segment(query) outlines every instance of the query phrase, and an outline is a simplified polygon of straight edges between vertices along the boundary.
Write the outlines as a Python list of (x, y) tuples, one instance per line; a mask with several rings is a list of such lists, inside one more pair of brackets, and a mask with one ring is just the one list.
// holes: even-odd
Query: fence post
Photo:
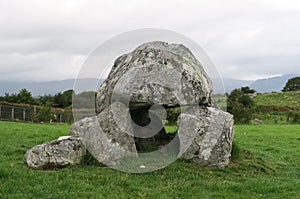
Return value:
[(59, 116), (60, 123), (62, 123), (62, 111)]
[(26, 109), (23, 109), (23, 120), (25, 123), (26, 119)]
[(11, 114), (12, 118), (11, 118), (13, 122), (14, 120), (14, 108), (12, 108), (12, 110)]

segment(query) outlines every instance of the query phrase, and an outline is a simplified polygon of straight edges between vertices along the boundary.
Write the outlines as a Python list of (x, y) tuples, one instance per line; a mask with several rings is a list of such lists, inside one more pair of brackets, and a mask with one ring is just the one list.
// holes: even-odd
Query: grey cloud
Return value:
[(16, 80), (20, 79), (40, 81), (75, 77), (86, 57), (100, 43), (122, 32), (140, 28), (153, 27), (173, 30), (186, 35), (204, 47), (215, 62), (223, 76), (247, 79), (264, 76), (288, 73), (300, 73), (299, 63), (300, 33), (300, 5), (298, 1), (287, 0), (283, 2), (266, 0), (246, 0), (242, 2), (231, 0), (227, 1), (215, 0), (195, 1), (170, 0), (160, 1), (156, 0), (100, 1), (66, 0), (67, 1), (2, 0), (0, 4), (0, 33), (0, 80)]

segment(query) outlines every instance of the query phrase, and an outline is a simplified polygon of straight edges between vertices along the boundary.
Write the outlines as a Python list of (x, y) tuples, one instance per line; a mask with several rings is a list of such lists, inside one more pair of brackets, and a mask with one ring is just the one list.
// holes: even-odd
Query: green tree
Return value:
[(246, 94), (252, 94), (257, 92), (253, 89), (251, 89), (247, 86), (245, 87), (241, 87), (242, 92)]
[(54, 99), (52, 98), (55, 98), (51, 95), (42, 95), (44, 96), (39, 96), (37, 99), (38, 104), (42, 106), (51, 106), (51, 108), (54, 104)]
[(5, 94), (2, 99), (3, 99), (3, 101), (14, 103), (17, 103), (17, 95), (16, 94), (12, 94), (10, 95), (9, 93), (5, 93)]
[(32, 95), (31, 92), (30, 93), (27, 89), (23, 88), (24, 89), (21, 89), (17, 95), (17, 101), (15, 102), (19, 103), (34, 104), (35, 104), (35, 100)]
[(55, 108), (56, 107), (64, 108), (68, 107), (72, 105), (72, 97), (74, 93), (74, 91), (72, 90), (68, 90), (62, 93), (60, 93), (60, 92), (55, 95), (54, 94), (53, 100)]
[(300, 77), (297, 77), (289, 79), (282, 91), (285, 92), (291, 91), (295, 91), (300, 90)]
[(227, 102), (227, 111), (232, 114), (233, 114), (235, 122), (238, 123), (249, 123), (251, 120), (253, 110), (254, 102), (252, 98), (246, 93), (243, 92), (242, 89), (235, 89), (228, 95)]
[(37, 104), (37, 102), (33, 96), (32, 96), (31, 92), (24, 88), (20, 90), (18, 94), (12, 93), (14, 94), (4, 93), (6, 94), (2, 97), (0, 97), (1, 102), (2, 101), (5, 101), (13, 103), (18, 103), (33, 104)]

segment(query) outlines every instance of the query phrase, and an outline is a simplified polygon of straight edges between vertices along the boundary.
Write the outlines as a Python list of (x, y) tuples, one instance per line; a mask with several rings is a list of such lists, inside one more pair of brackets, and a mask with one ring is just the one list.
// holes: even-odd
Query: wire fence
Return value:
[(41, 122), (50, 123), (54, 122), (61, 123), (71, 123), (73, 120), (72, 111), (70, 110), (59, 109), (55, 109), (48, 107), (31, 106), (27, 107), (9, 105), (5, 104), (0, 104), (0, 120), (3, 121), (10, 121), (37, 122)]

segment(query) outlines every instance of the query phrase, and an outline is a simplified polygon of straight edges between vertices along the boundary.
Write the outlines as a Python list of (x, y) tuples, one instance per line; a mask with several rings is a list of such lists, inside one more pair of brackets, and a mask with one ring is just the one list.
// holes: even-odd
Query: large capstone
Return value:
[(181, 107), (182, 111), (178, 120), (178, 132), (172, 146), (177, 143), (176, 154), (177, 158), (191, 159), (201, 166), (225, 167), (229, 163), (232, 145), (233, 133), (233, 117), (212, 104), (211, 100), (212, 88), (212, 83), (201, 64), (194, 56), (188, 48), (179, 44), (170, 44), (158, 41), (143, 44), (130, 53), (123, 55), (116, 59), (108, 76), (101, 86), (97, 94), (96, 111), (96, 116), (83, 119), (74, 123), (70, 131), (71, 135), (81, 137), (87, 149), (99, 162), (113, 166), (118, 165), (124, 157), (133, 156), (139, 156), (137, 142), (150, 141), (158, 137), (155, 133), (165, 134), (164, 122), (167, 118), (152, 109), (154, 105), (163, 108)]
[(176, 44), (170, 44), (163, 42), (152, 42), (141, 45), (132, 52), (119, 57), (115, 62), (108, 77), (101, 86), (97, 95), (97, 112), (99, 113), (112, 103), (112, 101), (117, 100), (130, 105), (130, 109), (140, 109), (157, 104), (172, 107), (188, 105), (197, 103), (204, 104), (210, 104), (210, 96), (212, 92), (212, 85), (211, 81), (198, 60), (194, 56), (189, 49), (182, 45)]

